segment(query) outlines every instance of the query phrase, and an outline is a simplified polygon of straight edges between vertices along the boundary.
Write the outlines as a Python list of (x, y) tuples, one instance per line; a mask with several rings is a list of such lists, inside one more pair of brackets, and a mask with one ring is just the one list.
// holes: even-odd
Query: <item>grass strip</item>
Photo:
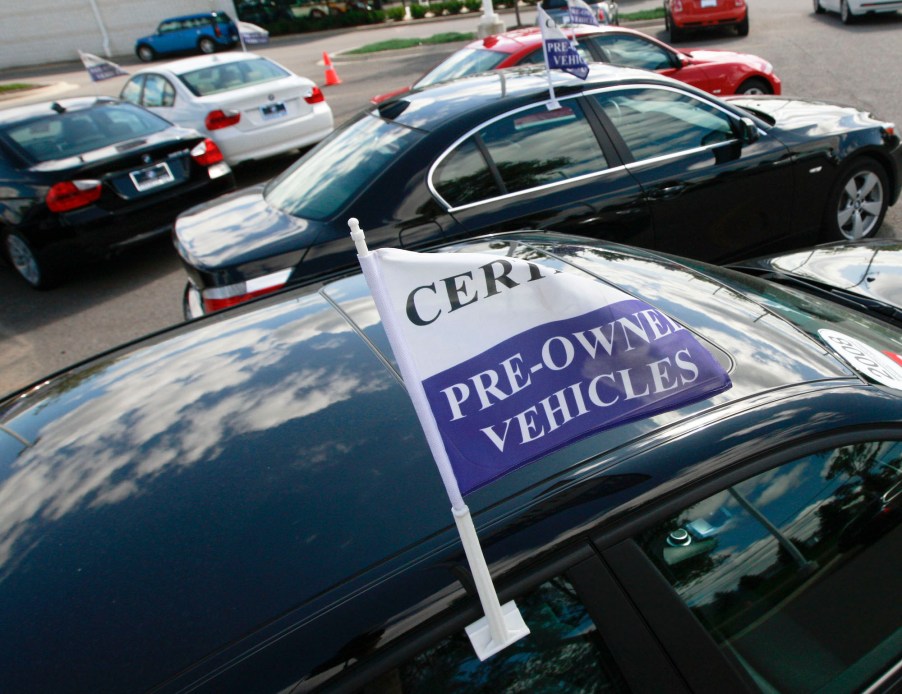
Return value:
[(383, 51), (403, 49), (420, 46), (456, 42), (471, 41), (476, 38), (476, 34), (472, 32), (467, 33), (453, 32), (434, 34), (433, 36), (424, 38), (392, 39), (365, 45), (346, 52), (352, 54), (365, 54)]
[(36, 85), (25, 83), (9, 83), (5, 84), (0, 84), (0, 94), (22, 91), (37, 88), (38, 85)]

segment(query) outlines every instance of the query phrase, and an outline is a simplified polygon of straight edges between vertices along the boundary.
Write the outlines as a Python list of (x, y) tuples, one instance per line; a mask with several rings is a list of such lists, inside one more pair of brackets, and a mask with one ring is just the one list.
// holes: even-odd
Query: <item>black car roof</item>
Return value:
[[(519, 99), (526, 101), (550, 97), (547, 71), (541, 66), (519, 66), (472, 75), (419, 88), (375, 106), (371, 112), (409, 127), (430, 130), (452, 118), (477, 112), (482, 107), (502, 101), (506, 103)], [(591, 63), (589, 77), (584, 81), (558, 70), (551, 71), (551, 79), (558, 98), (574, 92), (612, 85), (636, 82), (664, 84), (692, 90), (683, 83), (646, 71), (600, 63)]]
[[(363, 279), (357, 275), (210, 318), (77, 366), (0, 403), (0, 653), (17, 660), (3, 667), (7, 684), (36, 684), (37, 690), (132, 691), (148, 688), (224, 648), (201, 671), (250, 647), (239, 639), (281, 638), (393, 575), (410, 571), (415, 583), (450, 579), (429, 564), (457, 546), (448, 503)], [(713, 278), (648, 252), (539, 234), (522, 234), (474, 241), (462, 247), (495, 253), (522, 253), (534, 261), (578, 266), (643, 298), (691, 328), (729, 369), (734, 387), (712, 399), (590, 437), (519, 470), (467, 497), (478, 524), (500, 529), (529, 510), (534, 499), (563, 492), (577, 479), (596, 476), (632, 447), (653, 447), (669, 437), (682, 438), (702, 421), (723, 421), (728, 415), (830, 387), (863, 388), (844, 365), (792, 325)], [(317, 629), (324, 649), (344, 635)], [(666, 477), (679, 478), (687, 461), (675, 458)], [(47, 660), (80, 664), (72, 670), (42, 666)], [(319, 658), (315, 644), (291, 658)], [(388, 600), (379, 610), (404, 609)], [(504, 558), (489, 550), (490, 562)]]

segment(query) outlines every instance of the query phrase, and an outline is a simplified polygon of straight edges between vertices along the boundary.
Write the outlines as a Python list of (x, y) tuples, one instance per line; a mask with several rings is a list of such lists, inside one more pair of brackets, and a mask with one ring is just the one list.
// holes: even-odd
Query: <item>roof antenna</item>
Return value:
[(51, 105), (52, 110), (59, 114), (65, 113), (66, 111), (65, 107), (64, 107), (57, 102), (53, 102)]

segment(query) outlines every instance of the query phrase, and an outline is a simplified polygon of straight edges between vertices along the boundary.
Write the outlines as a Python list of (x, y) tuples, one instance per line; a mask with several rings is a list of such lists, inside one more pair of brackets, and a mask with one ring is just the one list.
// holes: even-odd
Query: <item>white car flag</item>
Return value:
[(411, 371), (402, 375), (422, 384), (429, 415), (434, 418), (460, 493), (468, 493), (521, 466), (586, 435), (709, 397), (731, 386), (728, 375), (694, 335), (659, 310), (613, 286), (515, 258), (466, 253), (418, 253), (384, 247), (360, 259), (394, 351), (406, 353)]
[(115, 77), (130, 74), (117, 64), (111, 61), (89, 53), (78, 50), (79, 56), (88, 71), (92, 81), (101, 81)]
[(543, 38), (543, 47), (546, 65), (549, 70), (558, 69), (569, 73), (583, 80), (587, 78), (589, 71), (588, 66), (570, 40), (563, 33), (551, 17), (542, 9), (540, 5), (536, 5), (537, 19)]
[(529, 633), (514, 603), (500, 605), (463, 495), (556, 449), (591, 433), (707, 398), (732, 386), (729, 377), (703, 345), (687, 330), (655, 308), (610, 285), (517, 258), (471, 253), (418, 253), (392, 248), (368, 251), (356, 218), (349, 221), (359, 260), (402, 375), (444, 483), (486, 617), (466, 629), (481, 660)]
[(592, 8), (582, 0), (567, 0), (569, 16), (569, 20), (571, 24), (584, 24), (588, 25), (599, 26), (598, 18)]

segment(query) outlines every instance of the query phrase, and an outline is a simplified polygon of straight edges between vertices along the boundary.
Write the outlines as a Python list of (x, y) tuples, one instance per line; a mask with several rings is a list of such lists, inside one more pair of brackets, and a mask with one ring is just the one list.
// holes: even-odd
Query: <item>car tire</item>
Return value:
[(855, 17), (852, 13), (849, 7), (847, 0), (841, 0), (840, 10), (840, 14), (842, 22), (847, 25), (853, 23), (855, 19)]
[(819, 14), (825, 14), (825, 9), (821, 5), (819, 0), (813, 0), (813, 9), (814, 13)]
[(829, 199), (825, 222), (826, 240), (839, 240), (856, 241), (873, 236), (881, 226), (888, 207), (889, 188), (887, 175), (882, 165), (870, 158), (863, 158), (855, 161), (843, 169), (835, 184)]
[(669, 33), (670, 41), (672, 43), (677, 43), (683, 40), (684, 32), (675, 25), (670, 15), (665, 15), (665, 24), (666, 28)]
[(768, 95), (774, 93), (771, 85), (764, 79), (757, 77), (752, 77), (740, 84), (735, 93), (738, 95)]
[(48, 268), (47, 264), (31, 246), (25, 238), (16, 232), (7, 232), (3, 238), (3, 250), (12, 267), (19, 277), (35, 289), (41, 290), (51, 288), (55, 283), (55, 278)]
[(136, 47), (136, 54), (139, 59), (143, 62), (150, 62), (154, 60), (156, 56), (154, 49), (150, 46), (145, 44), (142, 44)]
[(749, 32), (749, 19), (747, 14), (741, 22), (736, 25), (736, 31), (738, 36), (743, 37), (747, 36)]
[(198, 49), (201, 53), (206, 54), (211, 54), (215, 52), (217, 47), (215, 41), (207, 37), (201, 37), (198, 42)]

